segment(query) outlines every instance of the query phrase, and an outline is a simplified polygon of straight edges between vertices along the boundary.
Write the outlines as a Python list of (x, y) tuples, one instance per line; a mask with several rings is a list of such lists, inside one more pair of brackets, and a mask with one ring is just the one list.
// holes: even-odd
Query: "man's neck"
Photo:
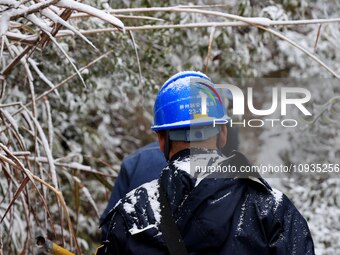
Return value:
[(183, 149), (199, 148), (203, 148), (207, 149), (216, 150), (217, 149), (216, 144), (217, 143), (213, 141), (215, 140), (210, 139), (209, 140), (198, 142), (172, 142), (171, 147), (170, 154), (169, 152), (169, 156), (171, 159), (173, 155), (180, 151), (185, 150)]

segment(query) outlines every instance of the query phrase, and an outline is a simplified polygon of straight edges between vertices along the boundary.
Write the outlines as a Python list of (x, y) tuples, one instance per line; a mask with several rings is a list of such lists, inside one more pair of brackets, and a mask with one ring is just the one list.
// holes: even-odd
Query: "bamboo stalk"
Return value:
[[(135, 15), (130, 15), (116, 14), (118, 15), (113, 15), (118, 18), (135, 19), (145, 20), (156, 21), (165, 21), (164, 19), (152, 17), (147, 16)], [(70, 19), (81, 18), (87, 18), (91, 17), (91, 16), (85, 13), (76, 13), (72, 15), (71, 15)]]

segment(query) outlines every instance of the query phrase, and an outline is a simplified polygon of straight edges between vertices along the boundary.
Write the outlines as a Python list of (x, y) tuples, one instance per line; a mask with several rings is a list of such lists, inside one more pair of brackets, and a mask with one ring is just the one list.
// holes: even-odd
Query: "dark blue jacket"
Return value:
[[(160, 150), (158, 142), (153, 142), (137, 150), (125, 158), (124, 159), (121, 166), (120, 172), (115, 182), (108, 204), (101, 217), (100, 220), (101, 223), (107, 214), (115, 205), (123, 197), (130, 191), (138, 187), (143, 184), (159, 178), (162, 170), (167, 164), (164, 155)], [(238, 129), (234, 127), (228, 127), (227, 138), (227, 145), (222, 149), (223, 155), (230, 155), (233, 150), (237, 150), (239, 145), (238, 136)], [(102, 229), (105, 231), (105, 227)]]
[[(314, 254), (313, 242), (306, 221), (286, 196), (271, 187), (263, 180), (254, 176), (250, 178), (220, 178), (215, 174), (213, 179), (208, 176), (191, 173), (194, 162), (198, 162), (202, 165), (248, 165), (247, 161), (242, 154), (236, 153), (228, 159), (217, 153), (205, 150), (197, 150), (193, 151), (185, 150), (176, 154), (162, 172), (160, 180), (164, 187), (177, 225), (190, 255), (201, 255), (205, 254), (218, 255), (276, 255), (309, 255)], [(158, 181), (154, 180), (130, 192), (110, 212), (104, 221), (111, 223), (106, 238), (107, 254), (113, 255), (117, 254), (160, 255), (168, 253), (162, 234), (159, 229), (160, 217), (160, 211), (158, 187)]]
[(130, 191), (136, 188), (145, 183), (159, 178), (162, 170), (167, 164), (164, 155), (160, 150), (158, 142), (153, 142), (137, 150), (130, 154), (124, 159), (122, 163), (120, 172), (115, 182), (109, 202), (104, 214), (103, 219), (111, 208), (112, 209), (115, 204)]
[[(110, 210), (115, 206), (118, 201), (122, 198), (130, 191), (138, 187), (143, 184), (159, 178), (162, 170), (167, 164), (164, 155), (160, 150), (158, 142), (153, 142), (137, 150), (129, 155), (124, 159), (122, 163), (120, 172), (115, 182), (108, 204), (101, 217), (100, 220), (101, 223)], [(103, 235), (105, 235), (107, 226), (103, 226), (102, 229)]]

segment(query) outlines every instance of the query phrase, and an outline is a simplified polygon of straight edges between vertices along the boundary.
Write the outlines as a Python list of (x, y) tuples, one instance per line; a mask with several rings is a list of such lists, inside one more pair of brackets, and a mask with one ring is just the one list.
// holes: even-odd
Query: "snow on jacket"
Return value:
[[(153, 142), (137, 150), (129, 155), (123, 160), (119, 174), (116, 180), (107, 206), (100, 218), (101, 224), (111, 209), (115, 206), (117, 202), (127, 194), (127, 193), (143, 184), (159, 178), (162, 170), (167, 164), (166, 160), (162, 151), (160, 150), (158, 142)], [(102, 225), (102, 236), (106, 236), (108, 225)]]
[[(130, 191), (138, 187), (143, 184), (159, 178), (162, 170), (167, 164), (166, 160), (163, 153), (160, 149), (158, 142), (154, 142), (142, 147), (129, 155), (123, 160), (119, 174), (115, 182), (108, 204), (100, 218), (100, 224), (105, 219), (108, 213), (116, 204), (123, 197)], [(237, 150), (239, 145), (238, 136), (238, 128), (228, 126), (227, 138), (228, 142), (222, 149), (223, 155), (230, 155), (233, 150)], [(102, 236), (106, 236), (108, 225), (102, 225)]]
[[(253, 176), (249, 178), (239, 178), (237, 173), (228, 176), (208, 173), (195, 174), (196, 165), (202, 166), (235, 165), (238, 169), (242, 165), (249, 165), (247, 159), (241, 154), (237, 152), (229, 158), (224, 157), (216, 151), (201, 149), (186, 149), (173, 156), (168, 165), (162, 172), (160, 180), (163, 186), (179, 230), (190, 255), (220, 254), (229, 255), (267, 255), (310, 255), (314, 254), (313, 241), (306, 221), (287, 197), (280, 192), (272, 188), (262, 179), (258, 176)], [(109, 230), (106, 237), (105, 245), (107, 249), (106, 254), (115, 255), (136, 254), (140, 255), (169, 254), (159, 227), (161, 218), (159, 200), (158, 181), (154, 180), (141, 186), (130, 192), (110, 211), (103, 224), (109, 221)]]

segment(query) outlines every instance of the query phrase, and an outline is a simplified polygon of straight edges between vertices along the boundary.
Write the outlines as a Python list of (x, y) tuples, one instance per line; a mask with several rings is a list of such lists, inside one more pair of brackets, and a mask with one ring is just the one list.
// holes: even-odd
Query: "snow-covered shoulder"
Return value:
[(207, 167), (215, 165), (216, 166), (226, 160), (226, 158), (218, 154), (217, 151), (213, 152), (207, 150), (206, 153), (189, 155), (191, 156), (189, 157), (183, 158), (176, 160), (172, 161), (171, 165), (172, 164), (176, 170), (175, 169), (175, 174), (177, 174), (177, 171), (183, 171), (196, 178), (197, 179), (196, 183), (196, 187), (199, 184), (201, 180), (205, 178), (211, 174), (209, 171), (202, 171)]
[(254, 202), (259, 205), (260, 205), (259, 208), (263, 208), (260, 210), (262, 215), (263, 214), (268, 214), (270, 210), (271, 211), (275, 213), (279, 207), (283, 205), (286, 201), (286, 200), (290, 202), (288, 198), (280, 191), (277, 189), (270, 187), (268, 183), (266, 183), (266, 181), (253, 177), (248, 177), (248, 179), (254, 182), (259, 184), (263, 187), (266, 192), (261, 192), (255, 193), (255, 200)]
[(121, 213), (127, 225), (129, 232), (133, 235), (140, 233), (148, 229), (155, 228), (158, 230), (161, 218), (160, 209), (160, 204), (158, 200), (159, 196), (159, 187), (158, 180), (153, 180), (153, 181), (146, 183), (131, 191), (123, 198), (119, 201), (115, 207), (115, 209)]

